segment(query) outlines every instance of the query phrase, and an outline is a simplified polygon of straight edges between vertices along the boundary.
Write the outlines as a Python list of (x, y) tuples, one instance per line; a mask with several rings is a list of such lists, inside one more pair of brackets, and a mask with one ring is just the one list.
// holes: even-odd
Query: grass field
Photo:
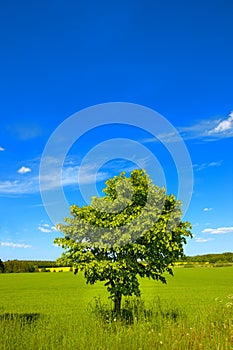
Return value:
[[(219, 268), (174, 268), (175, 276), (167, 279), (167, 286), (147, 279), (141, 280), (142, 300), (139, 311), (134, 308), (129, 318), (109, 321), (104, 317), (106, 309), (110, 307), (107, 293), (103, 284), (99, 283), (93, 286), (86, 285), (82, 275), (74, 276), (72, 272), (64, 273), (5, 274), (0, 274), (0, 350), (7, 350), (62, 350), (117, 349), (121, 350), (168, 349), (184, 350), (201, 349), (205, 350), (222, 349), (226, 350), (233, 349), (233, 267), (223, 267)], [(94, 298), (100, 297), (101, 303), (99, 315), (96, 311)]]

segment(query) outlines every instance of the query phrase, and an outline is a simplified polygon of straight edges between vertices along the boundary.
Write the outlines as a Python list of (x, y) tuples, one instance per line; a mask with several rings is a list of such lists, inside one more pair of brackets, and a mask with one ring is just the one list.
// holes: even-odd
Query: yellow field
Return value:
[[(49, 267), (45, 269), (48, 270), (51, 272), (68, 272), (70, 271), (70, 267), (51, 267), (49, 268)], [(40, 273), (42, 269), (41, 268), (37, 270), (39, 270)]]

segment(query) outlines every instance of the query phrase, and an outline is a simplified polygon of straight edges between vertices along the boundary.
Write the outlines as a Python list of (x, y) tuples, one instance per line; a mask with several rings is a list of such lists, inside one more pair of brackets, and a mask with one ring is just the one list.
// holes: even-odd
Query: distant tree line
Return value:
[(10, 260), (3, 262), (0, 258), (0, 273), (12, 273), (31, 272), (38, 272), (40, 268), (41, 269), (45, 269), (49, 267), (57, 267), (57, 263), (53, 261), (43, 261), (15, 260)]
[(0, 273), (3, 273), (4, 271), (4, 265), (1, 259), (0, 260)]
[(233, 253), (231, 252), (224, 252), (226, 253), (216, 254), (210, 254), (191, 256), (186, 256), (181, 260), (179, 261), (194, 262), (203, 263), (207, 262), (211, 264), (220, 263), (233, 263)]
[[(0, 273), (10, 273), (33, 272), (38, 272), (41, 268), (43, 272), (48, 268), (54, 267), (58, 267), (59, 265), (56, 261), (21, 260), (10, 260), (3, 262), (0, 258)], [(207, 262), (211, 264), (226, 263), (233, 263), (233, 252), (227, 252), (220, 254), (210, 254), (191, 256), (186, 256), (179, 262), (199, 263), (203, 263)]]

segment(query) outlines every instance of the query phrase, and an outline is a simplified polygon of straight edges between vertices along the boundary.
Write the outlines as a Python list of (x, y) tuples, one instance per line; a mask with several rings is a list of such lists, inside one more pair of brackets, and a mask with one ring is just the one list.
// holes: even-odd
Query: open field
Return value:
[(220, 267), (218, 268), (174, 268), (175, 277), (169, 277), (167, 285), (145, 279), (141, 281), (142, 298), (145, 303), (138, 314), (133, 311), (134, 318), (129, 322), (125, 320), (108, 322), (103, 320), (103, 310), (99, 316), (93, 313), (94, 304), (94, 297), (100, 297), (103, 303), (109, 303), (107, 293), (103, 284), (99, 283), (93, 286), (86, 285), (82, 275), (74, 276), (72, 272), (66, 273), (0, 274), (0, 350), (49, 350), (114, 349), (124, 350), (133, 349), (169, 349), (183, 350), (200, 349), (207, 350), (222, 349), (226, 350), (233, 349), (233, 267)]

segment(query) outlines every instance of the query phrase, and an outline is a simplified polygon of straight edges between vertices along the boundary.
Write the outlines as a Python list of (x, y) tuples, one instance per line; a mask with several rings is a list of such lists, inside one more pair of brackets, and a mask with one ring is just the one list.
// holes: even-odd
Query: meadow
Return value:
[(86, 284), (82, 274), (75, 276), (72, 272), (56, 273), (38, 273), (0, 274), (0, 350), (7, 350), (82, 350), (101, 350), (132, 350), (157, 349), (180, 350), (190, 350), (195, 349), (212, 350), (216, 349), (223, 350), (233, 349), (233, 267), (197, 268), (183, 268), (175, 267), (174, 272), (174, 277), (168, 276), (166, 285), (150, 280), (144, 279), (140, 281), (142, 294), (141, 301), (126, 302), (123, 306), (125, 313), (121, 319), (111, 318), (110, 308), (111, 306), (106, 289), (102, 283), (91, 286)]

